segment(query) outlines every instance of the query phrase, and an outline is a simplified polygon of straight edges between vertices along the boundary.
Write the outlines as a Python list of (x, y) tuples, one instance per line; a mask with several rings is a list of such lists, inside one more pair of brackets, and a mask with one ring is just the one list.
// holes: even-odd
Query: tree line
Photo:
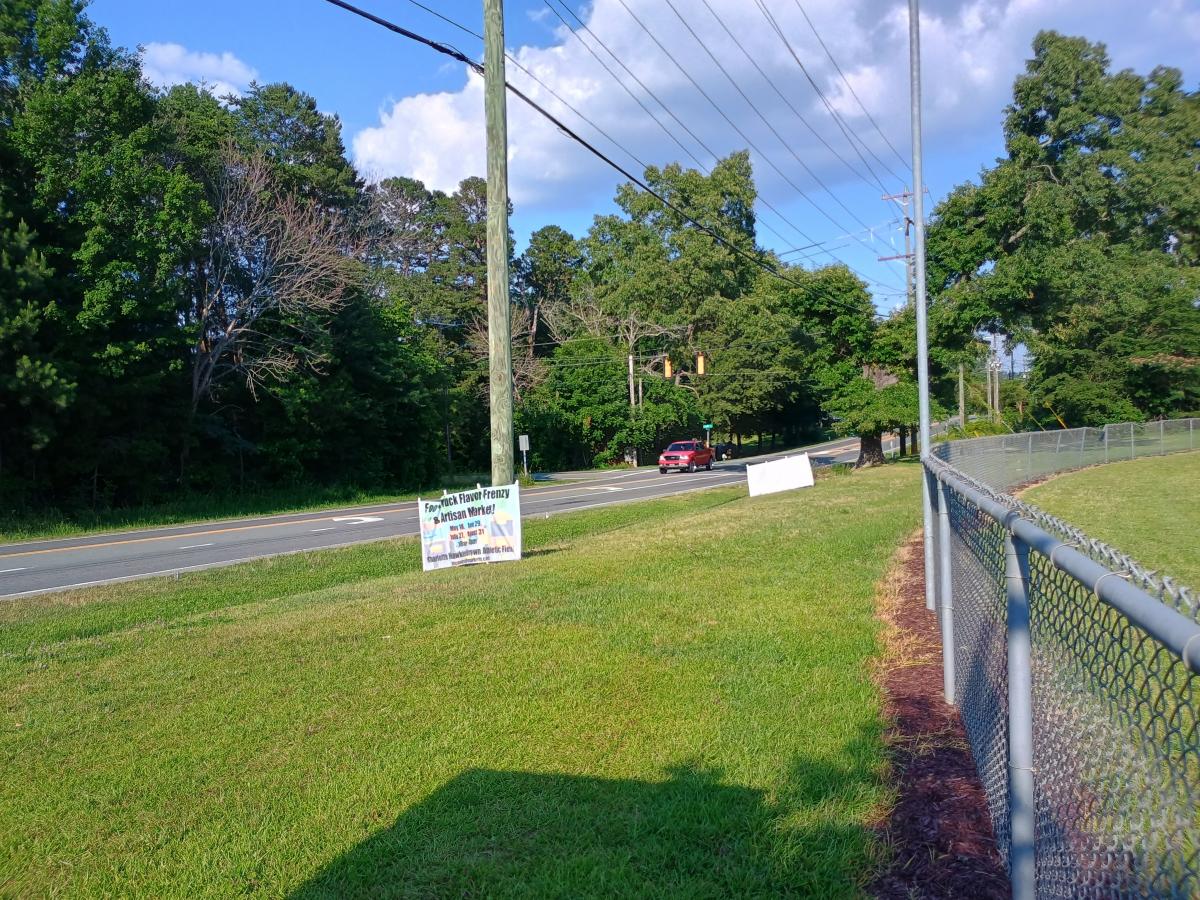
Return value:
[[(0, 490), (6, 510), (111, 507), (155, 502), (191, 492), (224, 493), (292, 485), (354, 485), (383, 490), (428, 485), (450, 472), (483, 471), (487, 466), (485, 183), (470, 177), (448, 194), (402, 176), (368, 184), (348, 161), (338, 120), (290, 84), (253, 85), (241, 96), (220, 98), (193, 84), (158, 91), (144, 81), (137, 56), (113, 47), (76, 0), (3, 0), (0, 4)], [(772, 435), (790, 443), (832, 427), (864, 436), (864, 458), (879, 459), (881, 434), (917, 419), (912, 309), (880, 320), (865, 284), (843, 265), (806, 270), (760, 248), (755, 234), (756, 189), (747, 152), (721, 159), (708, 175), (675, 164), (647, 170), (644, 178), (671, 206), (626, 184), (616, 189), (616, 208), (577, 238), (554, 224), (536, 231), (512, 265), (512, 328), (517, 432), (530, 434), (537, 468), (570, 468), (642, 458), (711, 422), (723, 436)], [(938, 205), (929, 236), (934, 385), (941, 403), (952, 408), (958, 362), (978, 363), (981, 333), (991, 329), (1031, 349), (1030, 402), (1050, 402), (1079, 424), (1195, 408), (1199, 346), (1196, 301), (1196, 99), (1168, 69), (1145, 78), (1109, 71), (1102, 50), (1078, 40), (1043, 34), (1005, 120), (1011, 156)]]

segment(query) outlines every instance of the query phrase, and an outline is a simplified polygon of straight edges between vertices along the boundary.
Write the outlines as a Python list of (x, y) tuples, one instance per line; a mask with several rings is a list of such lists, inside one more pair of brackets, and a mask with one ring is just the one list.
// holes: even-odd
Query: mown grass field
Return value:
[(869, 826), (887, 805), (879, 698), (869, 671), (878, 646), (873, 590), (899, 540), (918, 522), (918, 469), (904, 465), (823, 480), (811, 490), (750, 500), (739, 487), (527, 523), (524, 562), (422, 574), (413, 542), (375, 544), (0, 605), (0, 895), (236, 896), (855, 896), (880, 856)]
[(1118, 462), (1061, 475), (1024, 493), (1024, 497), (1047, 511), (1084, 529), (1087, 533), (1123, 551), (1145, 565), (1172, 576), (1184, 584), (1200, 589), (1200, 451)]

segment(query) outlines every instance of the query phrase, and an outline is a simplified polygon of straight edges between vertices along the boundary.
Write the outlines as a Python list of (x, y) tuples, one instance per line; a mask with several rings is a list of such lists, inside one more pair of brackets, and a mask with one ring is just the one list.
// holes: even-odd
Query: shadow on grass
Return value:
[(549, 546), (547, 547), (541, 547), (530, 549), (524, 549), (522, 552), (522, 557), (534, 557), (554, 554), (562, 551), (565, 548), (561, 546)]
[[(846, 767), (816, 766), (795, 770), (781, 808), (768, 803), (760, 791), (721, 783), (719, 773), (688, 767), (672, 770), (667, 781), (655, 782), (479, 769), (465, 771), (398, 818), (395, 823), (341, 856), (292, 894), (292, 900), (341, 897), (594, 897), (857, 896), (870, 871), (870, 834), (850, 816), (822, 815), (812, 827), (785, 826), (780, 817), (802, 806), (859, 790), (869, 776), (850, 753)], [(786, 846), (787, 862), (779, 858), (780, 848)]]

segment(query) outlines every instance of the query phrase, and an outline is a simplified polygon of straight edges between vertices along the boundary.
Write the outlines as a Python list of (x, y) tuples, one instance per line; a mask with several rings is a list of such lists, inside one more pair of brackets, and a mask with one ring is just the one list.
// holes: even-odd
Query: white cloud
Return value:
[(152, 84), (164, 88), (183, 83), (203, 83), (215, 96), (240, 95), (258, 76), (257, 71), (230, 52), (216, 53), (192, 51), (177, 43), (152, 42), (145, 45), (142, 51), (143, 76)]
[[(925, 142), (929, 155), (998, 140), (1002, 110), (1039, 29), (1051, 28), (1108, 42), (1115, 66), (1147, 71), (1155, 63), (1193, 64), (1189, 35), (1196, 27), (1185, 0), (1151, 0), (1149, 9), (1120, 0), (928, 0), (922, 14)], [(623, 0), (768, 158), (753, 154), (760, 191), (773, 197), (789, 191), (776, 166), (807, 191), (815, 187), (788, 148), (835, 190), (856, 180), (844, 164), (812, 135), (739, 50), (702, 3), (671, 0), (738, 83), (789, 143), (786, 149), (742, 99), (662, 0)], [(480, 78), (470, 74), (459, 91), (405, 97), (381, 108), (379, 124), (357, 132), (352, 145), (359, 168), (375, 175), (409, 174), (439, 189), (452, 190), (463, 177), (484, 174), (483, 96)], [(805, 0), (805, 7), (856, 92), (892, 142), (907, 157), (909, 147), (907, 5), (901, 0)], [(556, 28), (547, 34), (547, 47), (525, 46), (509, 50), (520, 63), (646, 163), (661, 164), (677, 160), (694, 165), (556, 18), (534, 17)], [(618, 177), (509, 95), (510, 187), (515, 204), (548, 208), (582, 206), (610, 193)], [(637, 24), (619, 0), (595, 0), (583, 15), (588, 26), (704, 143), (722, 155), (747, 145)], [(861, 165), (788, 52), (753, 4), (743, 0), (707, 0), (762, 68), (815, 129), (856, 167)], [(901, 169), (848, 91), (792, 0), (764, 0), (811, 74), (833, 104), (880, 158)], [(640, 166), (510, 63), (508, 79), (623, 165), (638, 173)], [(598, 47), (597, 51), (659, 119), (707, 165), (713, 159)], [(942, 176), (959, 180), (974, 175), (981, 158), (966, 171)]]

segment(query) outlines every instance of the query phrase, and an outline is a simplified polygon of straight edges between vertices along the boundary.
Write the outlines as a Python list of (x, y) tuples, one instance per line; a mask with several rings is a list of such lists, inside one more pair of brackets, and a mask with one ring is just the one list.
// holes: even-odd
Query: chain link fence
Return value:
[(1106, 462), (1200, 448), (1200, 420), (1192, 419), (963, 440), (934, 445), (925, 463), (935, 510), (936, 597), (942, 634), (946, 697), (958, 704), (1017, 897), (1200, 897), (1200, 618), (1192, 591), (1011, 494), (1011, 490), (1055, 473)]

